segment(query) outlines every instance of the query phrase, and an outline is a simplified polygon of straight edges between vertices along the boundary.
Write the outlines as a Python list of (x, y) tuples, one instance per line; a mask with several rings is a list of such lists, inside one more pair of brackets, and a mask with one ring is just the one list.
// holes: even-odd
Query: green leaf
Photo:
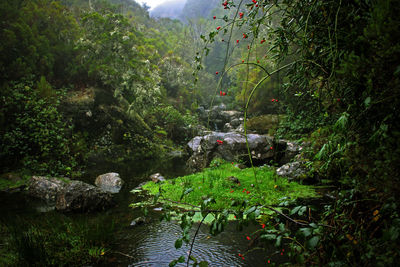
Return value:
[(303, 237), (307, 237), (311, 235), (312, 233), (312, 229), (310, 228), (300, 228), (299, 231), (305, 236)]
[(176, 260), (174, 260), (169, 263), (169, 267), (173, 267), (177, 265), (176, 264), (179, 262)]
[(255, 211), (256, 210), (256, 206), (252, 206), (254, 207), (251, 207), (243, 213), (245, 214), (243, 215), (247, 215)]
[(310, 249), (314, 249), (318, 244), (320, 238), (317, 236), (312, 237), (310, 240), (307, 241), (307, 245)]
[(199, 267), (208, 267), (209, 266), (207, 261), (202, 261), (199, 263)]
[(281, 245), (282, 240), (282, 236), (278, 236), (276, 240), (275, 245), (276, 247), (280, 247)]
[(178, 249), (182, 247), (183, 242), (184, 241), (180, 238), (176, 240), (175, 243), (175, 248)]
[(180, 200), (182, 200), (184, 196), (185, 196), (194, 190), (192, 189), (194, 188), (187, 188), (182, 194), (180, 198)]
[(183, 256), (179, 257), (178, 262), (180, 263), (184, 263), (185, 262), (185, 258), (186, 257)]
[(301, 206), (298, 206), (293, 209), (292, 210), (290, 213), (290, 215), (296, 214), (299, 210), (300, 210)]
[(367, 97), (364, 101), (365, 106), (368, 107), (370, 105), (371, 101), (371, 97)]
[(262, 239), (270, 240), (274, 240), (276, 239), (276, 235), (274, 234), (264, 234), (259, 237)]

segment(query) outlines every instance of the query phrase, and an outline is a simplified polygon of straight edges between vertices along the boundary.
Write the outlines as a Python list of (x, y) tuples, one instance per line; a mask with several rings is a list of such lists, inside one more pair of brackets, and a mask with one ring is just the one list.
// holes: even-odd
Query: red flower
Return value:
[(262, 228), (264, 229), (266, 225), (264, 224), (262, 224)]
[(219, 73), (217, 70), (215, 74), (218, 75)]
[(216, 16), (213, 16), (214, 21), (216, 18)]
[(220, 30), (222, 28), (219, 26), (215, 29)]
[(251, 240), (252, 239), (248, 236), (246, 236), (247, 240)]
[(239, 43), (239, 40), (236, 40), (237, 43)]
[(241, 20), (243, 17), (244, 13), (240, 12), (239, 15)]

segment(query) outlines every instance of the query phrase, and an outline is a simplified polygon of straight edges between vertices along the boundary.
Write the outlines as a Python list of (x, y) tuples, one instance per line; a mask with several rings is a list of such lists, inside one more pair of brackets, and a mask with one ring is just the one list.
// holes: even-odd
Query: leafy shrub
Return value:
[(40, 174), (60, 174), (65, 172), (66, 168), (75, 166), (75, 162), (71, 156), (68, 144), (67, 126), (57, 109), (59, 102), (50, 97), (43, 98), (39, 95), (41, 91), (36, 89), (32, 81), (16, 82), (3, 86), (0, 95), (1, 106), (0, 111), (1, 122), (0, 141), (1, 152), (0, 153), (1, 169), (25, 167)]

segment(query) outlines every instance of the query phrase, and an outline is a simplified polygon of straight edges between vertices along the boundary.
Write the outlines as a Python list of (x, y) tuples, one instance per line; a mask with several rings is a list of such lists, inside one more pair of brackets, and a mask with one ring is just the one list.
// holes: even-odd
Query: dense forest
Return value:
[[(130, 0), (3, 0), (0, 4), (1, 23), (0, 36), (0, 189), (5, 195), (12, 187), (28, 184), (32, 176), (47, 176), (81, 180), (89, 169), (102, 165), (117, 168), (145, 160), (161, 160), (174, 151), (185, 151), (188, 142), (193, 138), (219, 128), (202, 112), (219, 106), (244, 113), (244, 133), (268, 134), (275, 140), (292, 140), (305, 145), (299, 160), (307, 171), (305, 175), (317, 185), (329, 180), (329, 203), (322, 207), (295, 202), (272, 208), (274, 215), (257, 217), (259, 202), (245, 199), (241, 205), (232, 200), (232, 206), (244, 206), (237, 213), (239, 224), (254, 221), (262, 222), (262, 232), (257, 234), (257, 247), (276, 246), (277, 254), (285, 252), (285, 259), (278, 261), (272, 255), (264, 265), (311, 266), (396, 266), (400, 256), (399, 180), (400, 164), (400, 1), (392, 0), (313, 1), (305, 0), (200, 0), (175, 1), (173, 7), (159, 6), (151, 16), (147, 7)], [(49, 240), (36, 248), (52, 261), (16, 251), (17, 237), (5, 221), (0, 220), (0, 266), (27, 266), (104, 264), (108, 239), (87, 255), (82, 252), (89, 244), (73, 247), (63, 255), (44, 253)], [(216, 213), (210, 228), (212, 234), (221, 233), (228, 222), (229, 207), (210, 206), (215, 199), (207, 198), (201, 205), (201, 214)], [(213, 266), (213, 262), (199, 262), (188, 255), (171, 262), (170, 266), (191, 260), (194, 266)], [(193, 213), (181, 211), (182, 229), (191, 228)], [(180, 249), (183, 241), (190, 243), (185, 229), (183, 238), (176, 241), (175, 246)], [(225, 170), (225, 165), (217, 160), (207, 167)], [(262, 195), (263, 189), (254, 170), (255, 187)], [(192, 193), (193, 189), (187, 187), (178, 200)], [(79, 236), (78, 229), (68, 228), (68, 234)], [(257, 168), (252, 160), (249, 149), (248, 167)], [(272, 170), (277, 163), (272, 160), (264, 163), (270, 165)], [(256, 266), (248, 261), (241, 266)]]

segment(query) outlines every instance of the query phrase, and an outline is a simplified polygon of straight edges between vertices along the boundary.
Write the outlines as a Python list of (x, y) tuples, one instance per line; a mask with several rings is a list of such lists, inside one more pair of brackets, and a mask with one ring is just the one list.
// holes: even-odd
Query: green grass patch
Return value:
[[(159, 184), (151, 182), (144, 185), (143, 189), (148, 191), (152, 195), (157, 195), (161, 191), (160, 201), (166, 201), (170, 200), (200, 206), (204, 199), (211, 198), (215, 199), (216, 203), (212, 204), (209, 208), (218, 209), (224, 209), (230, 207), (232, 201), (248, 201), (247, 205), (278, 205), (283, 197), (288, 197), (292, 199), (303, 198), (316, 197), (317, 195), (313, 187), (299, 184), (295, 182), (289, 182), (287, 179), (276, 176), (274, 170), (268, 167), (263, 167), (240, 169), (229, 163), (222, 163), (218, 167), (208, 168), (201, 172), (169, 180)], [(232, 176), (238, 178), (240, 182), (239, 184), (233, 182), (228, 178)], [(259, 183), (257, 189), (254, 172)]]

